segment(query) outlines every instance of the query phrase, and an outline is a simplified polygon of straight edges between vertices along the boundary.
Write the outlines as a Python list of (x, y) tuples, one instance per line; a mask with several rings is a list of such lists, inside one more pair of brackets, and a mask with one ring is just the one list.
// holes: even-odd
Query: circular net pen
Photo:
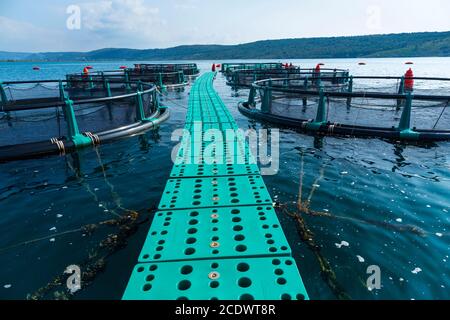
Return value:
[(184, 89), (189, 83), (186, 77), (182, 71), (166, 72), (154, 72), (149, 70), (133, 68), (135, 69), (129, 68), (130, 69), (111, 71), (103, 71), (88, 73), (71, 74), (66, 76), (67, 82), (77, 82), (73, 85), (89, 86), (89, 81), (100, 82), (109, 81), (111, 86), (115, 83), (128, 82), (135, 82), (139, 81), (147, 83), (152, 83), (158, 86), (159, 90), (175, 90), (179, 91)]
[(186, 79), (190, 80), (194, 80), (199, 76), (200, 72), (199, 68), (198, 68), (197, 64), (193, 63), (187, 63), (183, 64), (135, 64), (135, 70), (143, 70), (150, 73), (165, 73), (182, 72)]
[(56, 154), (63, 155), (84, 147), (99, 145), (113, 140), (142, 133), (154, 128), (169, 118), (169, 110), (159, 104), (156, 86), (139, 82), (107, 81), (86, 80), (76, 81), (46, 80), (44, 81), (29, 81), (0, 83), (0, 161), (4, 162), (13, 160), (33, 158)]
[(335, 89), (345, 87), (348, 85), (350, 77), (348, 70), (336, 69), (322, 69), (319, 73), (312, 69), (302, 69), (299, 67), (287, 67), (280, 69), (239, 69), (226, 73), (227, 84), (236, 90), (241, 89), (247, 89), (251, 87), (254, 82), (269, 79), (288, 79), (292, 80), (292, 84), (297, 81), (297, 85), (302, 85), (306, 88), (315, 85), (321, 85), (335, 87)]
[[(323, 135), (334, 135), (350, 137), (377, 137), (391, 140), (420, 141), (433, 141), (450, 140), (450, 79), (442, 78), (429, 78), (417, 77), (409, 79), (402, 77), (350, 77), (347, 87), (334, 90), (321, 85), (301, 86), (301, 79), (273, 79), (258, 81), (253, 84), (250, 90), (248, 101), (239, 104), (239, 109), (242, 114), (253, 119), (272, 123), (296, 129), (305, 132)], [(410, 86), (415, 82), (414, 87)]]
[(222, 63), (221, 66), (221, 73), (225, 74), (227, 76), (237, 70), (257, 70), (278, 69), (283, 69), (283, 64), (281, 63), (275, 63), (271, 62), (269, 63)]

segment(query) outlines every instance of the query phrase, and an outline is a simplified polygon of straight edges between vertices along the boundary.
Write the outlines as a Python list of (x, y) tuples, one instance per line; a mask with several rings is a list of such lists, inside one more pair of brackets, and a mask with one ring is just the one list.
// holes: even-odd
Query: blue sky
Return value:
[[(355, 35), (427, 31), (450, 31), (450, 0), (291, 0), (103, 0), (0, 0), (0, 51), (85, 51), (108, 47), (153, 48), (162, 48), (186, 44), (235, 44), (270, 39)], [(80, 29), (71, 30), (67, 28), (67, 9), (71, 4), (80, 8)]]

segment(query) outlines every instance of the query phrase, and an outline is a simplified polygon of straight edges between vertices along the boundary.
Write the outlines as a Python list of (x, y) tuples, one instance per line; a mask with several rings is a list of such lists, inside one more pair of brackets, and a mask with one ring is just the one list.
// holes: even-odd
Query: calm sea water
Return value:
[[(449, 255), (450, 233), (450, 143), (444, 143), (423, 147), (390, 143), (376, 139), (361, 139), (325, 138), (321, 140), (281, 128), (280, 155), (280, 170), (277, 175), (264, 178), (273, 198), (280, 203), (292, 203), (297, 200), (301, 171), (303, 166), (303, 199), (313, 191), (311, 209), (327, 213), (331, 216), (305, 216), (305, 220), (321, 250), (322, 255), (328, 260), (343, 290), (354, 299), (449, 299), (450, 277)], [(72, 264), (81, 264), (97, 252), (101, 241), (118, 231), (117, 227), (103, 226), (91, 234), (79, 229), (87, 225), (113, 219), (128, 209), (141, 213), (141, 224), (122, 249), (111, 254), (103, 248), (99, 251), (105, 262), (103, 271), (97, 274), (92, 283), (76, 295), (76, 299), (120, 299), (151, 223), (150, 210), (157, 205), (171, 169), (170, 153), (175, 143), (170, 141), (171, 131), (183, 127), (189, 88), (183, 93), (172, 93), (161, 100), (172, 109), (172, 116), (158, 131), (101, 146), (98, 150), (86, 149), (73, 156), (14, 162), (0, 165), (0, 299), (23, 299), (45, 286)], [(406, 71), (405, 60), (415, 60), (414, 70), (417, 76), (450, 77), (450, 58), (421, 58), (417, 59), (365, 59), (367, 66), (358, 66), (359, 60), (349, 59), (321, 60), (329, 67), (349, 68), (354, 75), (401, 75)], [(289, 216), (280, 213), (279, 217), (291, 246), (306, 286), (312, 299), (335, 299), (334, 295), (322, 278), (317, 258), (300, 239), (295, 223)], [(63, 78), (67, 73), (80, 72), (86, 63), (40, 63), (41, 71), (32, 71), (33, 63), (0, 63), (0, 81)], [(247, 91), (234, 92), (226, 86), (224, 77), (218, 76), (215, 86), (241, 128), (261, 128), (260, 124), (248, 120), (237, 111), (237, 103), (247, 98)], [(367, 266), (380, 266), (382, 289), (370, 291), (366, 288)], [(97, 63), (88, 63), (98, 70), (116, 69), (125, 62)], [(294, 59), (293, 63), (313, 68), (318, 61)], [(198, 62), (202, 70), (209, 70), (211, 62)]]

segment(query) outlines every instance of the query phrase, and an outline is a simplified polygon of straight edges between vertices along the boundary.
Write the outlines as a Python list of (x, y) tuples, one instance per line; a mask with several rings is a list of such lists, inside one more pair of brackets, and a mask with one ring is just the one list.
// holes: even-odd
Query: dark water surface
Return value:
[[(450, 275), (449, 257), (450, 231), (450, 143), (440, 143), (425, 147), (395, 144), (375, 139), (359, 139), (327, 138), (321, 140), (280, 128), (280, 169), (278, 174), (264, 178), (272, 197), (279, 203), (295, 205), (298, 197), (301, 172), (303, 167), (303, 200), (307, 199), (312, 190), (311, 209), (329, 215), (313, 216), (305, 215), (305, 220), (324, 256), (329, 262), (343, 290), (354, 299), (449, 299)], [(116, 218), (130, 210), (139, 211), (142, 223), (123, 249), (107, 256), (104, 270), (96, 276), (91, 284), (75, 295), (76, 299), (120, 299), (151, 223), (151, 209), (157, 205), (172, 167), (170, 154), (176, 143), (171, 141), (172, 131), (183, 127), (189, 92), (188, 87), (184, 93), (172, 93), (162, 98), (163, 103), (171, 108), (172, 117), (158, 130), (102, 146), (97, 150), (86, 149), (73, 156), (14, 162), (0, 165), (0, 299), (23, 299), (45, 286), (72, 264), (80, 264), (97, 251), (100, 242), (110, 234), (117, 233), (118, 227), (101, 226), (92, 234), (77, 230), (84, 226)], [(322, 278), (318, 262), (312, 251), (300, 240), (295, 223), (287, 214), (279, 213), (279, 217), (291, 246), (311, 299), (334, 299), (334, 295)], [(40, 72), (33, 72), (31, 63), (0, 63), (1, 81), (64, 77), (66, 73), (79, 72), (84, 65), (76, 63), (44, 63)], [(404, 59), (368, 59), (365, 67), (357, 66), (357, 59), (323, 61), (330, 67), (350, 68), (353, 74), (400, 75), (405, 72)], [(268, 127), (249, 120), (238, 113), (237, 102), (247, 99), (247, 91), (234, 92), (225, 85), (225, 79), (219, 74), (215, 86), (242, 129)], [(417, 76), (450, 76), (450, 59), (416, 59), (415, 71)], [(375, 264), (381, 268), (381, 290), (369, 291), (366, 286), (366, 268)], [(97, 70), (115, 69), (124, 62), (111, 63), (90, 63)], [(294, 61), (305, 67), (313, 67), (318, 61)], [(200, 66), (204, 71), (210, 68), (210, 62), (200, 62)]]

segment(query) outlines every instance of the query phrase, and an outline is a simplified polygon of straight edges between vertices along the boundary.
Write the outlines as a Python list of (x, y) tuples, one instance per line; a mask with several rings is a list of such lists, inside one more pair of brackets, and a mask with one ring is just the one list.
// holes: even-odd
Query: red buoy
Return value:
[(86, 69), (90, 70), (94, 68), (91, 66), (86, 66)]
[(410, 68), (405, 74), (405, 91), (413, 91), (414, 87), (414, 75), (412, 69)]
[(123, 69), (121, 70), (127, 69), (127, 66), (120, 66), (119, 70), (120, 69)]
[(215, 72), (216, 70), (216, 66), (214, 63), (212, 66), (212, 72)]
[(321, 71), (321, 65), (324, 65), (322, 64), (317, 64), (316, 68), (315, 69), (315, 73), (320, 73)]

